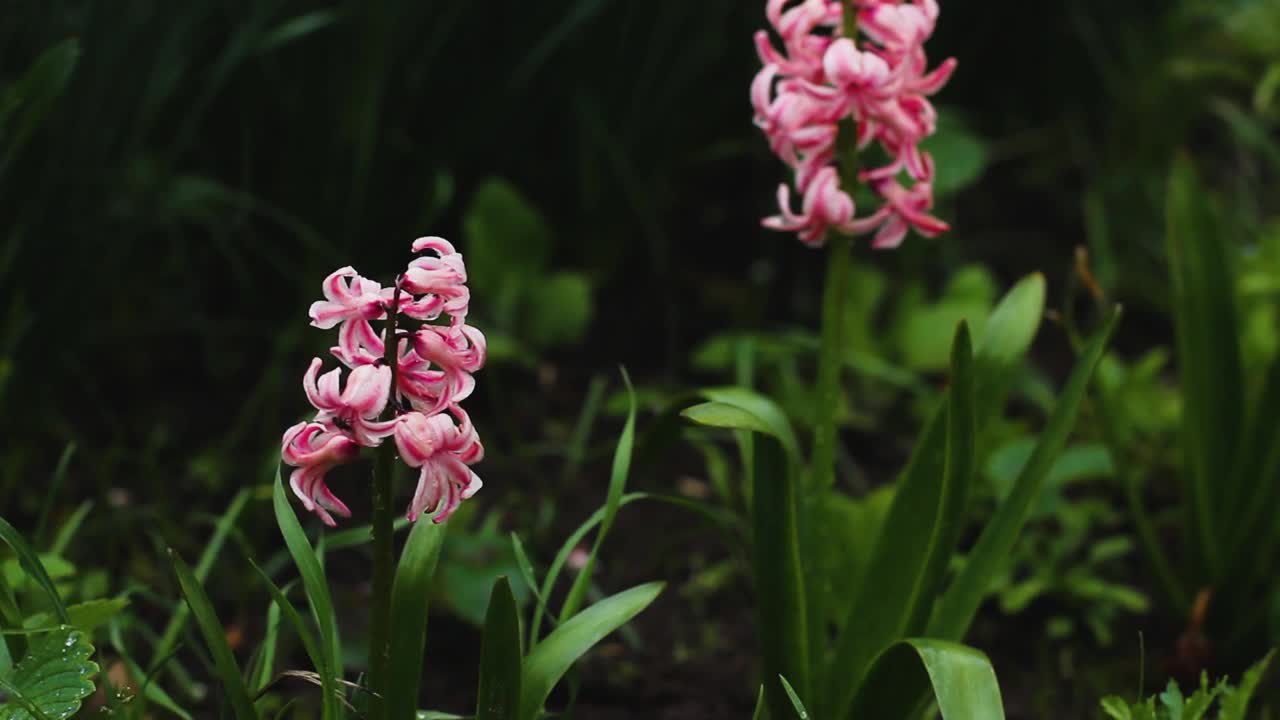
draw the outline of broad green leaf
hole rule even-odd
[[[896,310],[892,331],[903,365],[911,370],[922,371],[943,370],[948,364],[954,328],[962,320],[967,321],[974,332],[981,335],[996,299],[997,291],[995,280],[988,269],[980,265],[970,265],[955,271],[939,299],[935,302],[930,301],[922,284],[909,288],[895,302]]]
[[[945,400],[927,426],[896,491],[889,513],[877,542],[862,586],[852,602],[844,628],[837,640],[836,652],[828,673],[835,691],[832,699],[836,717],[844,715],[877,651],[896,641],[923,631],[944,573],[955,550],[973,473],[974,431],[972,352],[967,324],[960,323],[953,342],[951,386]]]
[[[127,597],[93,600],[68,606],[69,625],[84,632],[89,633],[104,625],[126,608],[130,604]],[[46,613],[37,613],[25,619],[24,626],[28,628],[39,628],[48,627],[54,620]]]
[[[1263,659],[1248,669],[1244,674],[1238,687],[1225,695],[1221,702],[1221,709],[1218,720],[1245,720],[1248,706],[1262,678],[1275,654],[1274,650],[1266,655]]]
[[[422,518],[414,524],[400,557],[392,589],[390,658],[386,705],[388,718],[392,720],[413,717],[417,708],[427,630],[428,608],[433,581],[445,532],[445,525],[436,523],[427,518]]]
[[[755,445],[753,478],[754,482],[752,510],[753,526],[752,550],[757,612],[757,628],[767,704],[774,718],[785,718],[790,711],[790,703],[777,678],[782,675],[792,680],[802,695],[807,695],[810,685],[808,607],[801,561],[795,468],[788,460],[779,440],[772,435],[760,435]]]
[[[508,182],[498,179],[489,179],[477,190],[463,218],[466,241],[464,250],[473,290],[488,296],[499,327],[508,331],[512,329],[520,313],[520,299],[528,288],[540,282],[551,253],[551,232],[541,214]]]
[[[984,427],[1001,408],[1011,380],[1020,365],[1040,326],[1044,312],[1046,285],[1043,275],[1036,272],[1020,280],[999,302],[990,315],[975,348],[974,363],[978,427]]]
[[[932,689],[942,720],[1003,720],[1004,712],[998,684],[993,668],[985,655],[973,648],[941,640],[924,638],[903,640],[885,649],[874,662],[849,714],[843,716],[851,719],[874,718],[907,718],[921,703],[928,688]]]
[[[571,272],[559,272],[551,275],[530,288],[530,306],[544,309],[530,313],[526,319],[528,339],[533,345],[543,349],[580,343],[591,319],[593,306],[591,285],[583,274]]]
[[[499,577],[495,582],[490,596],[482,641],[477,706],[475,716],[476,720],[516,720],[520,697],[522,650],[519,614],[510,584],[505,577]]]
[[[1074,427],[1079,407],[1085,396],[1089,382],[1120,317],[1118,308],[1112,312],[1105,326],[1086,346],[1060,395],[1037,446],[1008,496],[984,528],[964,567],[939,602],[929,626],[928,636],[957,641],[963,637],[978,607],[990,588],[992,577],[1004,566],[1050,470]]]
[[[1230,510],[1243,500],[1233,482],[1223,482],[1230,472],[1243,415],[1243,381],[1233,283],[1227,255],[1230,239],[1222,236],[1222,227],[1189,159],[1180,155],[1172,165],[1166,202],[1166,231],[1171,280],[1170,286],[1184,407],[1182,440],[1188,471],[1184,473],[1187,489],[1189,529],[1196,540],[1187,544],[1203,555],[1199,559],[1215,581],[1223,567],[1221,539],[1228,529]]]
[[[94,692],[93,678],[100,668],[89,659],[95,652],[84,633],[76,629],[65,626],[51,632],[40,634],[32,643],[25,657],[8,673],[1,677],[3,694],[10,697],[0,705],[0,720],[29,720],[42,717],[52,720],[66,720],[80,709],[81,701]]]
[[[180,586],[211,656],[223,691],[237,720],[256,720],[257,715],[254,709],[238,665],[226,637],[225,629],[217,617],[210,601],[203,588],[190,569],[177,553],[170,548],[170,558]]]
[[[289,503],[280,475],[277,469],[273,492],[273,506],[276,519],[289,551],[299,571],[312,612],[320,634],[320,652],[324,660],[324,665],[336,680],[343,677],[341,648],[335,616],[326,578],[318,558]]]
[[[545,700],[563,675],[578,659],[603,638],[626,623],[654,601],[664,585],[661,581],[638,586],[601,600],[575,615],[547,636],[523,661],[521,672],[521,695],[519,720],[530,720],[537,717]]]
[[[956,120],[954,109],[949,108],[939,114],[936,133],[921,143],[921,148],[931,154],[937,169],[933,183],[935,193],[939,196],[946,196],[975,182],[981,175],[987,164],[987,149],[983,139],[974,133],[964,124]]]
[[[816,520],[818,524],[816,550],[819,554],[816,576],[809,578],[808,592],[824,592],[825,626],[842,630],[847,619],[849,601],[863,585],[863,579],[893,500],[895,489],[892,484],[885,484],[862,498],[854,499],[834,491],[826,494],[816,508]]]
[[[700,389],[699,394],[706,398],[714,411],[706,410],[689,413],[690,407],[680,414],[698,423],[711,426],[760,432],[777,438],[793,461],[799,458],[798,446],[794,432],[782,409],[769,398],[748,389],[736,387],[719,387]],[[735,426],[734,421],[743,423]]]
[[[63,557],[49,553],[37,553],[36,556],[51,580],[62,580],[72,577],[76,571],[75,566]],[[6,582],[14,588],[25,589],[28,582],[29,574],[19,558],[9,558],[0,564],[0,569]]]
[[[629,377],[623,368],[622,375],[630,400],[627,419],[615,449],[604,514],[591,551],[585,564],[577,574],[559,614],[559,620],[562,624],[577,611],[585,597],[592,578],[599,551],[612,525],[617,513],[630,469],[635,435],[636,408],[634,391]]]
[[[14,527],[0,517],[0,537],[14,552],[22,567],[30,577],[46,594],[59,622],[63,624],[70,624],[70,619],[61,597],[40,560]]]

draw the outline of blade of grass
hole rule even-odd
[[[251,494],[251,488],[242,488],[233,498],[227,509],[219,519],[212,535],[202,551],[193,573],[197,581],[202,584],[207,581],[211,569]],[[169,655],[177,646],[178,640],[188,620],[189,610],[187,604],[179,603],[175,608],[160,638],[154,647],[151,657],[151,665],[156,665],[159,658]]]
[[[592,578],[597,557],[617,513],[630,469],[635,433],[636,405],[635,392],[625,368],[620,369],[628,394],[629,406],[627,419],[617,444],[613,460],[604,514],[590,553],[585,564],[577,574],[559,613],[559,621],[563,623],[575,614],[581,606]]]
[[[475,716],[476,720],[516,720],[520,699],[522,651],[519,613],[509,581],[501,575],[495,582],[490,596],[482,639],[477,706]]]
[[[445,525],[423,518],[414,524],[401,554],[392,588],[390,627],[395,629],[390,638],[390,658],[386,705],[388,720],[409,720],[414,717],[417,709],[427,631],[428,609],[432,586],[445,533]]]
[[[211,603],[199,581],[175,550],[169,549],[170,559],[187,603],[210,652],[224,692],[237,720],[258,720],[242,676],[226,637],[225,629],[216,616]]]
[[[14,527],[0,517],[0,537],[14,552],[23,568],[48,597],[51,605],[60,623],[70,625],[70,620],[64,603],[54,584],[36,554]]]
[[[285,591],[278,587],[271,579],[257,564],[250,561],[272,596],[275,606],[279,608],[284,617],[292,626],[321,681],[322,701],[322,717],[326,720],[337,717],[339,713],[337,700],[339,691],[336,685],[335,678],[328,665],[328,660],[311,631],[296,608],[289,600]]]
[[[162,708],[184,720],[192,720],[191,714],[183,708],[158,684],[153,681],[155,676],[173,657],[172,653],[163,659],[148,672],[144,671],[127,651],[120,629],[120,618],[113,618],[108,624],[108,638],[128,672],[129,677],[143,678],[137,693]]]
[[[58,493],[65,479],[69,464],[76,450],[75,442],[70,442],[64,449],[57,464],[44,498],[33,537],[37,546],[43,546],[46,533],[48,520]]]
[[[61,527],[55,537],[50,547],[50,552],[55,555],[62,556],[94,505],[90,500],[84,500]]]
[[[259,693],[270,684],[273,676],[276,657],[281,612],[279,604],[273,600],[268,607],[265,623],[265,633],[256,662],[256,666],[252,674],[253,679],[249,686],[255,689],[255,693]],[[264,710],[265,699],[259,698],[255,704],[259,711]]]

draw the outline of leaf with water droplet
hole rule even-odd
[[[82,700],[94,691],[93,679],[99,671],[98,665],[90,660],[95,651],[84,632],[68,626],[50,632],[35,636],[25,657],[8,673],[0,679],[7,696],[0,708],[0,720],[64,720],[78,712]]]

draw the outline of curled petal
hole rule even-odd
[[[318,422],[303,423],[293,426],[282,436],[282,458],[286,464],[297,468],[291,475],[289,485],[308,511],[315,512],[328,526],[336,525],[331,512],[346,517],[350,516],[349,510],[328,488],[325,482],[326,473],[337,465],[351,460],[358,454],[359,448],[355,442],[328,425]]]
[[[416,520],[420,515],[434,513],[434,522],[443,522],[455,510],[462,500],[469,498],[482,486],[480,479],[468,466],[483,459],[483,450],[467,415],[456,405],[449,409],[458,419],[458,425],[446,414],[428,415],[416,412],[401,416],[395,430],[395,440],[402,459],[407,465],[420,469],[418,484],[407,514],[410,520]]]
[[[344,321],[355,318],[376,319],[384,316],[384,311],[380,284],[363,278],[351,267],[347,266],[339,269],[327,277],[322,286],[325,300],[313,303],[309,312],[313,325],[322,329],[329,329]]]

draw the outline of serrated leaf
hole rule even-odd
[[[59,629],[40,636],[33,642],[27,654],[4,680],[7,693],[13,695],[0,708],[0,720],[35,720],[41,716],[53,720],[63,720],[78,712],[83,699],[94,692],[93,678],[99,671],[98,665],[89,659],[95,650],[80,630],[65,626]],[[31,708],[37,710],[39,714],[32,714]]]
[[[93,600],[67,606],[70,625],[85,632],[91,632],[97,628],[104,625],[126,608],[129,604],[127,597]],[[30,616],[23,623],[24,627],[31,629],[49,627],[55,620],[47,613],[41,612]]]

